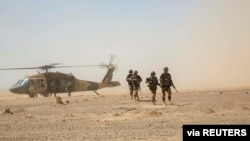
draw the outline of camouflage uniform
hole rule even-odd
[[[131,78],[133,87],[134,95],[134,99],[138,101],[139,101],[138,90],[142,89],[140,88],[140,84],[142,80],[141,76],[139,74],[138,76],[138,71],[135,71]]]
[[[131,78],[133,74],[133,71],[131,70],[129,70],[129,74],[127,75],[126,80],[128,83],[129,88],[130,92],[131,99],[133,99],[133,86]]]
[[[66,89],[68,92],[68,96],[71,96],[71,92],[73,89],[73,85],[71,81],[70,80],[67,84],[67,88]]]
[[[56,93],[57,85],[55,81],[53,80],[50,84],[50,95],[51,97],[52,93],[54,93],[54,97],[56,97]]]
[[[172,93],[171,90],[171,86],[176,89],[173,83],[170,73],[168,73],[168,69],[166,66],[164,69],[164,73],[161,74],[160,79],[161,84],[162,88],[162,92],[163,96],[162,94],[162,99],[165,105],[166,105],[165,101],[165,97],[166,93],[165,92],[169,93],[168,94],[168,101],[171,102],[171,97]]]
[[[154,75],[156,75],[155,72],[152,72],[151,75],[151,77],[149,77],[146,79],[146,83],[148,83],[148,86],[152,94],[152,102],[155,106],[155,99],[156,97],[157,85],[161,86],[160,85],[158,82],[158,80],[156,76]]]

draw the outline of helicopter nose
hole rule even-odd
[[[17,88],[15,88],[11,87],[10,89],[9,87],[9,91],[13,93],[18,93]]]
[[[24,94],[28,93],[27,89],[24,87],[12,87],[8,89],[10,90],[9,91],[13,93],[20,94]]]

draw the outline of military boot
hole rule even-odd
[[[133,101],[133,93],[130,93],[131,98]]]
[[[165,101],[165,97],[162,98],[164,105],[167,105]]]
[[[174,104],[171,102],[171,96],[168,96],[168,101],[170,105]]]
[[[139,101],[138,91],[136,94],[135,100],[138,101]]]
[[[154,94],[152,97],[152,101],[153,105],[156,105],[155,98]]]
[[[153,105],[156,105],[156,103],[154,99],[152,101]]]

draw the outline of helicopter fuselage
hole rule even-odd
[[[108,65],[104,64],[100,65],[88,65],[66,66],[55,66],[61,63],[55,63],[47,65],[36,67],[11,68],[0,68],[0,70],[13,70],[34,69],[39,69],[44,71],[44,73],[41,73],[34,75],[29,76],[19,80],[9,89],[12,93],[19,94],[27,94],[31,97],[37,96],[37,94],[42,94],[43,96],[47,96],[50,94],[54,93],[56,97],[56,93],[64,93],[68,92],[69,97],[71,93],[72,92],[85,91],[89,91],[91,90],[97,93],[96,90],[107,87],[114,87],[119,86],[121,85],[119,81],[112,81],[113,75],[114,69],[115,71],[116,66],[112,64],[114,57],[112,54]],[[50,72],[47,70],[54,68],[59,68],[80,67],[92,67],[95,66],[100,66],[105,67],[107,68],[107,72],[101,82],[95,82],[77,79],[71,74],[62,73],[58,72]]]
[[[88,91],[90,90],[95,91],[102,88],[107,87],[111,87],[118,86],[121,84],[117,81],[101,82],[102,83],[89,81],[82,80],[75,78],[72,74],[68,74],[57,72],[45,72],[47,73],[42,73],[35,75],[29,76],[23,79],[18,80],[16,84],[15,84],[9,89],[12,93],[21,94],[27,94],[31,97],[33,97],[37,94],[40,94],[44,96],[48,96],[50,92],[51,93],[67,93],[69,84],[71,84],[71,92]],[[51,85],[53,83],[55,84],[55,88],[54,91]]]
[[[14,93],[19,94],[27,94],[31,95],[39,93],[42,94],[47,94],[52,92],[50,87],[50,83],[55,82],[56,86],[56,93],[60,93],[65,92],[65,90],[67,87],[67,83],[72,82],[70,83],[74,84],[75,78],[74,76],[70,74],[66,74],[58,72],[45,72],[47,73],[42,73],[35,75],[29,76],[23,79],[18,80],[17,83],[12,86],[9,90]]]

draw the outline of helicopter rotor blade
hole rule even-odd
[[[100,65],[100,69],[103,69],[107,67],[107,65],[103,62],[101,62]]]
[[[115,58],[115,56],[114,55],[110,55],[109,65],[111,65],[113,61]]]
[[[90,67],[101,66],[105,66],[103,65],[78,65],[74,66],[58,66],[54,68],[64,68],[77,67]]]
[[[48,64],[48,66],[53,66],[61,64],[62,63],[50,63],[52,64]]]
[[[52,68],[55,68],[55,65],[59,65],[61,63],[52,63],[50,64],[37,67],[31,67],[17,68],[1,68],[0,70],[21,70],[24,69],[22,70],[27,69],[39,69],[44,70]]]
[[[109,59],[109,63],[107,64],[106,64],[102,62],[101,61],[100,68],[102,69],[104,68],[115,67],[116,69],[117,65],[116,64],[112,64],[113,60],[115,59],[115,55],[111,54]]]
[[[54,63],[54,64],[39,66],[41,67],[31,67],[17,68],[0,68],[0,70],[19,70],[32,69],[36,69],[47,70],[53,68],[63,68],[78,67],[89,67],[102,66],[106,66],[105,64],[99,65],[82,65],[68,66],[54,66],[60,64],[58,63]]]
[[[1,70],[21,70],[24,69],[22,70],[27,69],[39,69],[41,67],[29,67],[25,68],[6,68],[0,69]]]
[[[52,63],[50,64],[37,67],[32,67],[16,68],[0,68],[0,70],[19,70],[32,69],[36,69],[45,70],[47,73],[48,69],[55,68],[63,68],[78,67],[94,67],[98,66],[102,68],[105,68],[111,65],[113,65],[112,63],[115,57],[116,56],[112,55],[110,57],[109,65],[102,63],[99,65],[80,65],[64,66],[55,66],[60,64],[62,63]]]

